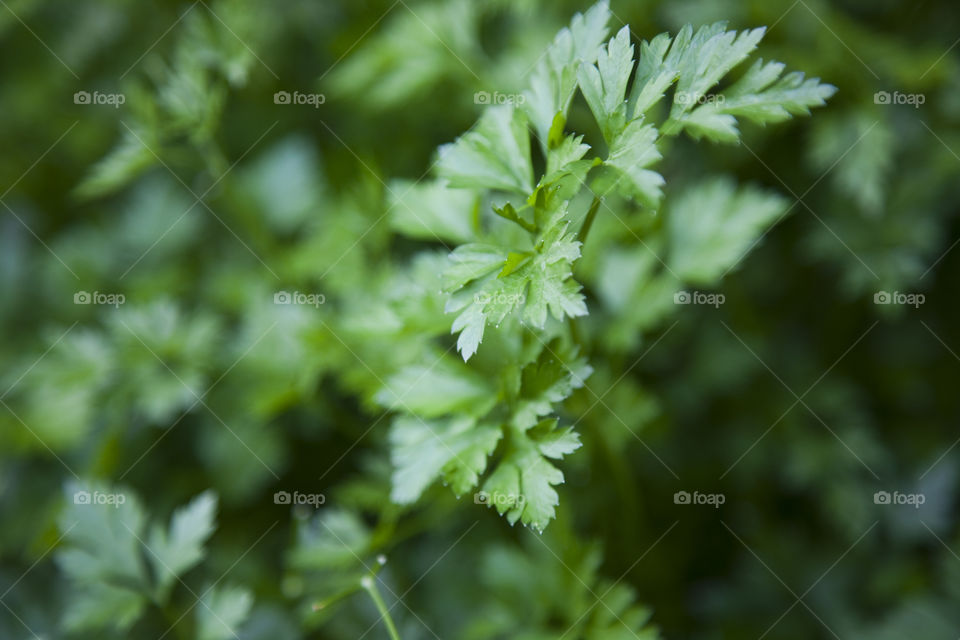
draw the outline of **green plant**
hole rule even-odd
[[[0,351],[7,365],[0,379],[0,637],[304,640],[314,638],[617,639],[689,638],[947,637],[956,624],[955,436],[944,418],[957,411],[950,269],[955,266],[957,50],[945,0],[914,7],[784,0],[603,1],[554,34],[584,4],[578,0],[291,1],[280,13],[255,0],[155,3],[80,3],[56,9],[36,0],[0,5],[0,39],[19,54],[4,83],[0,139],[12,152],[0,157]],[[786,122],[831,98],[834,88],[754,57],[762,51],[843,88],[812,121]],[[925,496],[922,508],[885,508],[871,497],[890,490]],[[873,303],[886,290],[927,302],[916,306]],[[685,491],[723,495],[702,507],[681,503]],[[108,104],[82,104],[69,94],[112,94]]]
[[[401,415],[392,423],[393,499],[403,504],[415,501],[429,484],[441,478],[459,497],[475,488],[494,457],[480,495],[509,520],[542,530],[554,516],[562,473],[553,463],[580,447],[578,433],[558,425],[564,402],[592,373],[588,358],[613,321],[607,316],[580,328],[576,319],[589,314],[581,282],[573,275],[596,215],[614,217],[629,233],[616,244],[629,252],[629,271],[646,270],[662,294],[686,284],[713,285],[734,265],[787,206],[780,196],[701,176],[674,202],[663,198],[664,177],[652,168],[662,159],[660,146],[679,133],[726,143],[739,141],[738,118],[762,125],[782,121],[822,104],[836,89],[796,72],[782,76],[784,64],[757,60],[734,82],[719,86],[729,72],[749,58],[763,35],[763,28],[737,33],[719,23],[694,30],[688,24],[674,39],[665,33],[640,44],[637,62],[627,26],[606,43],[610,10],[602,2],[562,30],[541,60],[517,105],[489,106],[474,129],[438,151],[437,182],[410,187],[418,199],[432,198],[431,214],[412,235],[457,245],[438,269],[445,311],[454,315],[452,331],[459,334],[457,346],[467,367],[431,353],[391,375],[376,399]],[[606,150],[594,155],[581,134],[565,131],[570,103],[578,90],[585,98]],[[641,254],[647,244],[670,251],[660,270]],[[651,228],[639,236],[625,219],[652,219]],[[544,162],[535,181],[534,152],[538,149]],[[666,102],[670,111],[658,120],[655,108]],[[468,228],[464,227],[471,199],[476,209]],[[671,100],[664,94],[675,85]]]

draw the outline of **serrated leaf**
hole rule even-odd
[[[483,484],[483,490],[487,495],[488,504],[494,506],[512,525],[518,521],[539,531],[543,530],[555,516],[555,509],[559,502],[559,497],[553,486],[564,482],[563,473],[549,462],[540,448],[540,443],[554,457],[559,457],[579,446],[579,441],[574,447],[574,437],[564,432],[557,435],[547,429],[556,422],[549,419],[543,423],[543,429],[526,434],[512,431],[506,455]]]
[[[474,129],[460,137],[454,143],[440,146],[437,169],[438,175],[447,178],[452,187],[492,189],[528,194],[533,187],[533,171],[530,152],[530,139],[525,116],[511,105],[490,107],[486,110]]]
[[[615,190],[631,198],[635,198],[647,207],[658,208],[662,195],[663,177],[658,173],[646,168],[660,160],[662,156],[656,146],[657,130],[651,125],[645,125],[639,120],[631,121],[621,134],[613,141],[608,158],[604,162],[604,166],[611,170],[609,176],[598,181],[594,189],[602,195]]]
[[[425,489],[440,477],[450,485],[456,495],[461,495],[476,486],[479,476],[486,468],[487,458],[493,451],[503,432],[497,425],[478,424],[471,418],[455,418],[444,421],[424,421],[410,416],[400,416],[394,420],[390,433],[391,448],[391,458],[394,468],[391,497],[395,503],[408,504],[416,501]]]
[[[579,183],[593,164],[592,160],[580,161],[590,148],[587,144],[582,143],[583,135],[568,135],[557,146],[550,149],[547,154],[547,165],[544,177],[540,180],[540,185],[550,185],[566,175],[574,174],[579,176]]]
[[[689,45],[680,48],[680,59],[677,65],[679,75],[676,92],[669,120],[674,121],[695,107],[711,88],[715,86],[726,74],[749,56],[755,49],[765,32],[764,28],[743,31],[739,33],[735,31],[725,31],[726,24],[721,22],[702,27],[693,35]]]
[[[443,288],[448,291],[456,291],[475,279],[480,278],[502,267],[507,259],[507,252],[495,245],[474,244],[461,245],[450,254],[450,265],[443,273]]]
[[[388,409],[404,411],[427,418],[432,418],[452,413],[483,414],[495,400],[485,381],[461,363],[443,357],[439,362],[428,365],[409,365],[388,378],[384,386],[375,396],[378,403]]]
[[[102,487],[68,483],[65,489],[67,504],[59,521],[64,543],[63,547],[57,554],[57,562],[69,581],[70,586],[64,624],[72,630],[105,629],[126,630],[137,620],[146,604],[150,589],[139,540],[145,519],[138,500],[132,493],[122,491],[108,492]]]
[[[532,74],[530,89],[524,92],[524,107],[544,151],[550,146],[548,141],[559,139],[558,124],[561,129],[566,120],[566,114],[577,85],[577,69],[581,62],[592,63],[596,60],[597,53],[608,32],[607,25],[611,16],[607,1],[603,0],[595,5],[584,14],[576,14],[572,20],[569,28],[565,28],[559,32]]]
[[[733,267],[752,246],[766,227],[786,210],[786,202],[783,197],[751,187],[738,188],[729,180],[715,179],[684,190],[672,205],[667,217],[668,234],[670,239],[670,269],[681,278],[692,283],[707,285],[713,283],[724,271]]]
[[[82,631],[96,629],[113,629],[122,632],[128,629],[142,614],[148,601],[138,592],[104,583],[92,582],[73,592],[69,599],[64,613],[63,624],[66,629],[73,631]]]
[[[601,48],[595,65],[582,63],[577,71],[581,90],[593,114],[601,128],[605,139],[609,142],[620,133],[625,125],[626,112],[625,93],[633,68],[633,46],[630,42],[629,26],[625,26],[609,42],[606,48]]]
[[[593,371],[584,358],[574,357],[568,362],[563,361],[556,353],[553,347],[545,348],[536,361],[528,365],[522,370],[520,391],[514,400],[513,425],[520,430],[526,430],[536,425],[539,418],[557,410],[557,405],[570,396],[573,390],[580,388]]]
[[[253,603],[253,596],[248,590],[236,587],[218,587],[214,586],[204,590],[200,603],[196,608],[197,614],[197,640],[226,640],[239,637],[237,631],[246,619]]]
[[[489,321],[499,325],[508,314],[523,309],[523,319],[539,329],[545,325],[548,313],[558,320],[587,314],[585,299],[580,291],[581,287],[572,277],[571,265],[580,255],[580,245],[574,233],[568,231],[569,223],[565,206],[552,214],[537,239],[535,253],[525,262],[508,274],[501,277],[490,273],[459,293],[452,295],[446,307],[447,312],[460,312],[451,329],[452,333],[461,332],[457,346],[466,361],[474,354],[483,336],[484,328]],[[493,265],[493,250],[471,249],[466,256],[451,255],[453,273],[443,279],[455,285],[447,289],[466,286],[474,274],[481,274]]]
[[[640,54],[635,73],[634,82],[628,102],[628,114],[631,119],[637,118],[643,115],[657,102],[662,98],[666,90],[676,79],[678,71],[672,64],[665,64],[664,60],[671,41],[669,34],[664,33],[653,38],[649,43],[645,41],[641,43]]]
[[[164,601],[176,579],[199,562],[204,556],[204,544],[214,530],[217,499],[213,493],[208,491],[196,497],[187,505],[176,510],[173,514],[168,531],[159,526],[154,527],[147,542],[149,549],[146,555],[152,566],[156,582],[156,588],[160,601]]]
[[[134,133],[126,130],[121,140],[103,159],[98,162],[76,188],[77,195],[82,198],[93,198],[111,193],[125,186],[147,169],[157,163],[156,157],[144,141],[147,132]]]

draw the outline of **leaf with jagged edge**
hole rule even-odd
[[[124,491],[107,492],[102,486],[85,486],[71,481],[65,486],[66,506],[58,522],[65,542],[57,553],[57,563],[69,580],[69,593],[63,622],[70,630],[106,629],[127,630],[140,616],[147,603],[147,595],[151,590],[139,539],[145,522],[145,516],[139,500],[132,493]],[[111,496],[112,503],[97,499],[98,495]]]
[[[686,131],[696,138],[703,136],[718,142],[738,142],[739,136],[736,117],[744,118],[761,125],[783,121],[797,115],[809,115],[811,107],[822,106],[837,90],[832,85],[820,83],[818,78],[806,78],[802,72],[792,72],[780,77],[785,67],[782,63],[773,61],[765,63],[759,58],[743,77],[705,104],[698,107],[681,120]]]
[[[688,45],[680,48],[680,58],[677,64],[678,74],[677,87],[673,104],[667,124],[677,120],[695,107],[706,94],[713,87],[731,70],[747,58],[755,49],[765,32],[765,28],[761,28],[739,32],[733,31],[725,31],[726,22],[720,22],[699,28],[691,39]],[[679,35],[673,46],[682,41]]]
[[[584,357],[578,355],[576,349],[566,350],[554,342],[544,346],[536,361],[527,364],[520,373],[519,386],[515,394],[511,394],[512,408],[512,426],[525,431],[535,425],[541,417],[556,411],[556,406],[572,394],[574,390],[582,387],[593,370]]]
[[[572,277],[572,264],[580,255],[580,243],[570,228],[565,204],[549,217],[537,239],[534,251],[526,261],[514,265],[510,273],[493,273],[508,262],[510,251],[481,245],[464,245],[451,254],[451,273],[444,276],[445,288],[452,294],[446,307],[448,313],[459,312],[450,332],[459,334],[458,349],[466,361],[474,354],[480,343],[487,323],[499,324],[512,312],[522,310],[524,321],[541,330],[545,326],[548,313],[558,320],[586,315],[587,309],[580,285]]]
[[[658,173],[647,168],[660,160],[662,156],[656,145],[657,131],[653,125],[645,124],[639,119],[630,122],[612,144],[607,159],[602,163],[606,171],[598,177],[593,187],[595,192],[601,195],[616,191],[627,197],[636,199],[646,206],[655,209],[659,206],[662,194],[663,177]]]
[[[453,143],[440,146],[437,167],[437,174],[448,179],[451,187],[491,189],[527,194],[533,189],[533,171],[530,150],[530,139],[526,116],[511,105],[498,105],[487,109],[473,130],[461,136]]]
[[[502,435],[499,425],[479,424],[472,418],[459,417],[442,420],[425,421],[412,416],[399,416],[394,421],[390,429],[391,457],[394,468],[392,479],[391,499],[398,504],[408,504],[417,500],[425,489],[440,477],[459,496],[476,486],[480,475],[486,468],[488,456],[492,453]]]
[[[402,411],[425,418],[432,418],[456,413],[472,415],[483,415],[495,401],[495,394],[488,386],[485,380],[476,373],[454,358],[442,357],[434,362],[407,366],[390,376],[375,396],[376,401],[385,408],[397,411]]]
[[[752,246],[763,231],[786,210],[787,204],[783,196],[748,186],[738,188],[731,180],[717,178],[696,185],[683,191],[671,205],[667,215],[667,228],[670,250],[668,263],[672,272],[685,281],[697,284],[709,285],[737,263]]]
[[[202,591],[200,602],[201,606],[196,607],[197,617],[197,640],[227,640],[238,637],[237,628],[241,626],[246,619],[253,604],[253,596],[248,590],[237,587],[225,587],[213,585]]]
[[[612,16],[606,0],[596,4],[584,14],[576,14],[568,27],[559,32],[532,74],[530,89],[524,92],[524,108],[544,150],[550,148],[551,130],[561,129],[566,120],[566,114],[577,86],[577,70],[581,62],[594,63],[598,50],[608,33],[607,24]]]
[[[176,510],[173,514],[168,531],[159,526],[153,528],[147,543],[148,549],[146,556],[152,565],[157,584],[156,589],[161,601],[165,600],[176,579],[204,558],[204,544],[214,530],[217,499],[213,493],[208,491],[196,497],[187,505]]]
[[[601,48],[595,64],[583,64],[579,66],[578,75],[580,88],[607,142],[611,142],[624,128],[626,121],[626,104],[624,99],[627,87],[633,68],[633,46],[630,42],[630,31],[628,26],[624,26],[609,42],[606,48]]]
[[[484,502],[493,507],[513,525],[518,521],[539,531],[543,530],[555,516],[555,509],[559,502],[559,497],[553,486],[564,482],[564,474],[547,459],[559,459],[577,449],[581,445],[578,435],[570,429],[558,430],[556,419],[546,419],[527,432],[514,429],[510,431],[505,455],[483,485]]]

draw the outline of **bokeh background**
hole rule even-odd
[[[827,107],[778,127],[744,127],[744,144],[730,148],[677,140],[661,168],[676,197],[696,177],[717,173],[779,191],[793,206],[715,290],[726,297],[721,307],[665,305],[643,287],[600,342],[589,384],[605,401],[582,392],[567,402],[566,422],[577,422],[585,447],[565,460],[558,518],[541,537],[436,486],[413,508],[390,505],[386,420],[372,400],[382,373],[419,343],[377,333],[392,319],[375,311],[378,300],[402,301],[411,285],[395,267],[430,243],[399,237],[394,185],[428,176],[436,148],[471,127],[482,110],[475,92],[517,93],[555,32],[589,4],[565,0],[289,0],[281,4],[247,0],[54,2],[0,1],[0,359],[0,638],[220,638],[204,611],[239,611],[237,638],[387,638],[371,598],[352,592],[317,611],[311,606],[353,583],[379,553],[388,559],[377,580],[403,638],[654,638],[599,619],[616,611],[641,625],[646,609],[665,638],[956,638],[960,632],[960,523],[957,516],[960,354],[957,294],[960,176],[960,15],[954,2],[776,0],[612,1],[616,24],[630,23],[635,39],[724,19],[734,28],[769,27],[759,53],[839,87]],[[77,485],[123,493],[153,527],[205,490],[218,497],[216,525],[202,561],[173,586],[169,605],[146,604],[126,627],[118,624],[133,606],[71,578],[65,521]],[[291,509],[272,497],[285,489],[323,494],[321,509]],[[677,491],[724,495],[720,508],[675,504]],[[272,304],[278,290],[322,294],[317,306]],[[602,256],[609,236],[601,217],[583,253]],[[89,528],[107,551],[127,535],[115,527]],[[883,504],[882,492],[924,497],[922,506]],[[922,294],[922,304],[884,304],[883,293]],[[80,591],[96,594],[91,606],[76,613]],[[221,601],[196,607],[210,584]],[[65,610],[89,623],[69,632]],[[285,105],[277,92],[308,97]],[[587,110],[578,98],[571,121]]]

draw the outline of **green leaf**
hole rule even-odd
[[[458,412],[474,415],[484,414],[495,400],[485,380],[461,363],[444,357],[437,362],[426,365],[410,365],[388,378],[384,387],[376,395],[376,400],[385,408],[408,412],[428,419]]]
[[[71,630],[103,629],[126,630],[138,618],[147,602],[146,594],[150,591],[140,540],[145,520],[143,511],[135,495],[125,491],[109,492],[99,485],[87,486],[72,482],[65,487],[67,505],[58,521],[65,547],[57,553],[57,562],[71,584],[64,624]]]
[[[536,232],[536,226],[522,217],[509,201],[501,207],[493,207],[494,212],[501,217],[515,223],[530,233]]]
[[[662,98],[668,87],[676,80],[678,72],[671,58],[665,63],[665,57],[671,42],[669,34],[664,33],[657,36],[649,42],[642,42],[633,85],[628,103],[628,113],[630,118],[640,117]]]
[[[663,177],[658,173],[646,168],[660,160],[662,156],[656,145],[657,131],[652,125],[644,125],[639,119],[630,122],[621,134],[616,138],[611,146],[609,155],[603,164],[610,171],[604,176],[599,178],[594,186],[595,191],[601,196],[616,191],[628,197],[636,199],[643,204],[654,209],[658,207],[662,196]]]
[[[66,629],[73,631],[80,631],[96,629],[111,629],[124,633],[142,614],[147,603],[146,599],[135,591],[98,582],[91,582],[73,589],[64,613],[63,624]]]
[[[562,130],[568,108],[577,86],[577,70],[581,62],[590,63],[595,61],[600,47],[608,32],[607,25],[612,15],[606,0],[596,4],[584,14],[575,14],[570,26],[559,32],[532,74],[530,89],[524,93],[524,106],[543,149],[550,147],[549,141],[560,137],[555,133],[558,128]]]
[[[790,73],[780,78],[784,65],[778,62],[765,63],[758,59],[742,78],[710,101],[696,109],[682,120],[684,128],[695,137],[705,136],[720,142],[735,142],[740,139],[734,116],[742,117],[761,125],[783,121],[797,115],[809,115],[811,107],[824,106],[826,99],[835,94],[836,88],[827,84],[821,84],[817,78],[804,79],[804,75],[799,72]]]
[[[125,131],[121,140],[105,157],[98,162],[76,188],[76,194],[82,198],[91,198],[109,194],[125,186],[150,167],[157,163],[156,157],[144,139],[149,133],[142,131],[135,134],[130,131]]]
[[[506,263],[506,254],[494,265],[495,250],[474,247],[463,256],[452,254],[451,274],[445,274],[444,281],[450,284],[447,289],[454,292],[446,307],[447,312],[459,312],[450,330],[454,333],[460,332],[457,347],[466,361],[474,354],[483,337],[484,329],[488,322],[499,324],[514,311],[523,310],[523,320],[540,329],[545,326],[548,312],[558,320],[586,315],[587,309],[580,285],[572,277],[572,264],[580,255],[580,246],[575,233],[569,231],[565,205],[550,215],[536,241],[532,257],[507,275],[499,277],[492,273],[494,267]]]
[[[416,183],[405,180],[391,182],[388,192],[388,208],[391,226],[400,233],[414,239],[436,241],[457,244],[468,242],[475,237],[477,197],[472,191],[460,189],[453,189],[438,181]]]
[[[615,37],[611,39],[605,49],[601,48],[595,66],[591,64],[582,64],[578,71],[579,84],[582,92],[607,141],[612,141],[622,130],[625,125],[626,110],[625,95],[630,76],[633,70],[633,47],[630,41],[630,31],[628,26],[624,26]]]
[[[199,495],[187,505],[176,510],[171,519],[169,529],[165,530],[159,526],[153,528],[148,543],[149,550],[146,555],[152,566],[157,583],[156,590],[160,600],[164,601],[176,579],[199,562],[204,556],[204,544],[214,531],[217,499],[213,493],[208,491]]]
[[[669,129],[669,124],[694,108],[706,94],[713,87],[731,70],[749,56],[755,49],[765,32],[764,28],[743,31],[738,34],[736,31],[725,31],[726,23],[720,22],[712,25],[701,27],[693,36],[688,45],[679,47],[680,57],[677,66],[679,77],[673,105],[665,129]],[[674,49],[684,42],[681,32],[674,44]]]
[[[544,347],[536,361],[529,364],[522,370],[520,391],[514,399],[513,418],[512,425],[521,430],[526,430],[536,425],[539,418],[555,411],[557,405],[570,396],[574,390],[582,387],[592,371],[585,358],[574,356],[564,360],[558,351],[562,351],[555,342]]]
[[[488,505],[493,505],[512,525],[518,521],[539,531],[543,530],[555,516],[555,508],[559,503],[559,497],[553,486],[564,482],[563,473],[548,461],[546,457],[559,458],[571,452],[580,446],[578,438],[569,431],[556,432],[556,420],[546,420],[526,434],[512,431],[506,454],[497,467],[484,483],[483,487]]]
[[[525,116],[511,105],[490,107],[486,110],[473,131],[468,132],[451,144],[444,145],[439,149],[438,174],[448,179],[452,187],[492,189],[528,194],[533,187],[533,172],[530,153],[530,139]]]
[[[787,203],[783,197],[751,187],[736,187],[733,182],[723,179],[714,179],[684,190],[671,206],[667,218],[670,252],[669,266],[680,278],[692,283],[708,285],[712,283],[727,270],[733,267],[753,245],[763,231],[786,210]]]
[[[488,274],[502,267],[507,259],[507,252],[495,245],[475,244],[461,245],[450,254],[450,265],[443,273],[443,286],[446,291],[453,291],[459,289],[469,282]]]
[[[454,418],[444,421],[425,421],[404,415],[394,419],[390,434],[392,451],[391,456],[394,468],[391,498],[395,503],[406,504],[416,501],[425,489],[440,477],[459,496],[476,486],[479,476],[486,468],[487,458],[493,451],[503,432],[498,426],[487,424],[478,424],[471,418]]]
[[[568,135],[556,146],[551,148],[547,153],[547,164],[544,176],[540,181],[540,185],[551,185],[567,175],[574,175],[578,177],[577,181],[578,185],[582,182],[588,170],[595,164],[593,160],[581,160],[590,148],[587,144],[582,143],[583,135]]]
[[[246,620],[253,602],[253,597],[248,590],[236,587],[214,587],[205,590],[199,603],[195,609],[197,613],[197,640],[226,640],[239,637],[236,630]]]
[[[111,493],[99,485],[85,486],[71,482],[66,488],[67,505],[59,521],[64,543],[56,558],[70,585],[65,621],[67,628],[75,630],[110,629],[125,631],[139,618],[148,602],[165,606],[169,598],[172,584],[177,577],[201,560],[204,554],[203,545],[213,529],[216,498],[211,492],[204,493],[174,513],[168,531],[160,526],[151,527],[149,536],[145,530],[145,515],[134,493],[118,489]],[[152,570],[148,575],[146,559]]]

